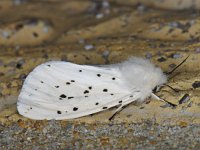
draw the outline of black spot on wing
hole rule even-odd
[[[95,105],[99,105],[98,101],[97,103],[96,101]]]
[[[39,82],[43,83],[45,82],[41,81]]]
[[[108,89],[103,89],[103,92],[108,92]]]
[[[115,80],[117,78],[113,77],[112,80]]]
[[[66,82],[67,85],[70,85],[72,82],[75,82],[75,80],[71,80],[70,82]],[[70,83],[71,82],[71,83]]]
[[[75,97],[68,97],[68,99],[73,99]]]
[[[103,107],[102,109],[107,109],[107,107]]]
[[[79,70],[79,72],[82,72],[82,70]]]
[[[75,107],[74,106],[73,111],[77,111],[78,109],[79,108]]]
[[[119,103],[122,103],[122,100],[120,100]]]
[[[60,97],[61,98],[65,98],[68,97],[64,94],[61,94]]]
[[[98,77],[101,77],[101,74],[97,74]]]
[[[91,90],[92,88],[92,86],[90,86],[87,88]]]
[[[59,86],[55,86],[55,88],[59,88]]]
[[[82,93],[86,94],[89,93],[89,92],[90,91],[86,90]]]
[[[62,112],[58,110],[57,113],[58,114],[62,114]]]

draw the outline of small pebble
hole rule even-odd
[[[193,102],[191,102],[186,106],[188,107],[192,107]]]
[[[30,141],[31,141],[32,138],[31,137],[27,137],[27,140]]]
[[[173,109],[175,109],[177,107],[173,104],[174,105],[167,103],[166,104],[159,107],[165,108],[169,107]]]
[[[200,53],[200,48],[196,48],[196,52],[199,53]]]
[[[49,58],[48,54],[45,53],[42,57],[43,58],[48,59]]]
[[[199,88],[200,86],[200,81],[195,81],[192,85],[193,88]]]
[[[137,8],[138,11],[143,12],[147,9],[146,8],[144,5],[139,5]]]
[[[163,57],[159,58],[158,57],[157,61],[162,62],[163,62],[167,60]]]
[[[21,49],[20,48],[20,45],[16,45],[15,48],[17,50]]]
[[[102,13],[98,13],[96,16],[97,19],[100,19],[104,17],[104,14]]]
[[[171,55],[173,59],[174,58],[177,59],[178,58],[182,58],[182,55],[177,53]]]
[[[126,116],[126,117],[130,118],[132,115],[130,114]]]
[[[185,94],[179,101],[179,104],[185,103],[190,100],[189,94]]]
[[[170,27],[177,28],[178,27],[178,23],[176,22],[171,22],[168,24]]]
[[[157,54],[159,56],[163,55],[164,54],[160,51],[158,51]]]
[[[38,24],[38,20],[36,19],[32,19],[28,21],[27,25],[32,26],[36,26]]]
[[[106,58],[109,56],[110,52],[107,50],[105,50],[102,54],[103,57]]]
[[[48,33],[49,32],[49,28],[50,27],[46,26],[43,28],[43,32]]]
[[[18,5],[22,4],[22,0],[15,0],[13,1],[14,5]]]
[[[196,22],[196,20],[191,20],[189,21],[190,25],[194,25]]]
[[[9,38],[10,37],[10,33],[7,31],[3,31],[2,34],[4,38]]]
[[[22,74],[22,76],[21,74],[19,78],[23,81],[26,79],[27,75],[26,74]]]
[[[167,104],[165,104],[159,107],[166,108],[171,106],[172,105],[165,103]]]
[[[110,9],[105,9],[104,11],[104,15],[109,15],[110,13]]]
[[[92,45],[86,45],[84,46],[85,50],[90,50],[94,49],[94,46]]]
[[[79,41],[77,41],[81,44],[84,44],[85,42],[85,40],[83,39],[79,39]]]
[[[44,133],[47,133],[48,130],[45,128],[41,131]]]
[[[150,59],[151,59],[153,55],[151,53],[148,52],[145,54],[145,58]]]
[[[21,69],[23,65],[25,62],[23,59],[21,60],[19,60],[16,65],[17,70],[18,69]]]
[[[108,1],[106,0],[104,0],[102,3],[102,7],[105,8],[111,7],[110,6],[110,5]]]

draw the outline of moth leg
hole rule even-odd
[[[151,93],[151,97],[155,99],[160,101],[164,101],[165,102],[164,100],[160,98],[156,95],[153,93]]]
[[[118,113],[123,110],[126,106],[132,102],[132,100],[130,101],[128,101],[122,104],[117,108],[113,114],[109,119],[110,122],[116,115]]]
[[[172,90],[176,92],[180,92],[180,90],[178,89],[176,89],[171,86],[167,84],[163,84],[168,87]]]
[[[177,106],[177,105],[170,102],[164,99],[159,98],[158,96],[153,93],[152,92],[151,97],[155,99],[166,103],[172,106],[173,107]]]
[[[110,122],[115,116],[115,115],[123,109],[123,105],[120,105],[115,111],[109,119]]]

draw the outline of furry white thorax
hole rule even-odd
[[[140,58],[134,57],[133,57],[119,64],[119,68],[124,77],[125,81],[130,88],[134,90],[133,87],[137,87],[142,94],[143,92],[143,95],[141,95],[140,101],[142,101],[144,100],[151,95],[152,91],[155,87],[163,84],[166,83],[167,79],[166,75],[163,73],[161,69],[157,67],[148,60]]]

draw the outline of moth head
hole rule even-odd
[[[156,87],[152,90],[153,92],[154,93],[155,93],[159,91],[161,87],[165,86],[163,85],[159,85],[155,86]]]
[[[157,92],[161,89],[160,88],[164,86],[164,85],[167,81],[167,77],[162,71],[160,68],[155,68],[154,73],[153,71],[151,80],[152,86],[151,84],[153,93]]]

